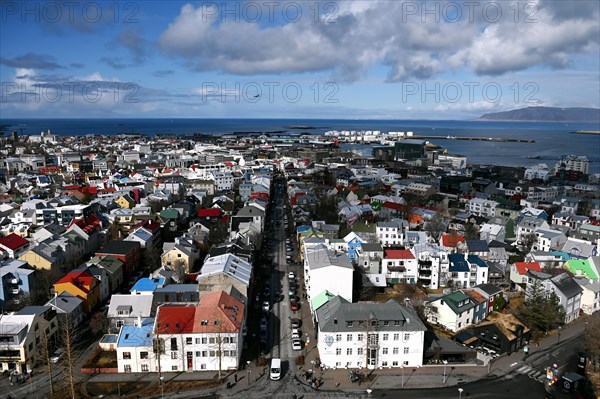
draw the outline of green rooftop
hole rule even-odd
[[[317,295],[315,297],[311,302],[311,307],[312,305],[313,313],[315,311],[326,303],[332,298],[336,296],[330,293],[326,290],[325,290],[323,291]]]
[[[598,275],[594,268],[588,260],[576,260],[572,259],[564,263],[564,268],[570,271],[576,277],[584,277],[589,279],[598,280]]]

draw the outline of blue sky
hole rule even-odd
[[[36,2],[2,1],[0,12],[0,39],[1,117],[124,117],[349,118],[454,119],[473,118],[485,113],[533,105],[600,107],[600,23],[599,2],[543,0],[514,2],[482,1],[268,1],[234,2],[178,2],[174,1],[104,2]]]

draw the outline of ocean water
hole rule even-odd
[[[600,135],[585,135],[572,133],[578,130],[589,130],[600,131],[600,123],[520,122],[472,121],[386,120],[284,119],[145,119],[0,119],[0,126],[4,126],[4,134],[14,131],[24,135],[38,134],[49,129],[56,135],[82,135],[91,134],[110,135],[122,133],[141,133],[150,135],[163,134],[220,134],[240,132],[267,132],[284,131],[297,133],[302,132],[321,134],[329,130],[379,130],[383,132],[396,131],[412,131],[416,135],[440,135],[440,139],[428,139],[433,143],[448,149],[449,152],[467,156],[468,163],[522,166],[527,166],[538,163],[547,163],[550,167],[557,161],[528,159],[532,156],[545,156],[556,157],[564,155],[584,155],[592,159],[600,159]],[[449,136],[458,136],[534,139],[536,143],[505,143],[478,141],[444,140]],[[592,173],[600,173],[600,162],[592,162],[589,167]],[[290,129],[291,126],[309,126],[313,129]]]

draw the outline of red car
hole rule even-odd
[[[300,308],[300,304],[298,302],[294,301],[293,301],[291,302],[290,303],[290,309],[293,311],[298,311]]]

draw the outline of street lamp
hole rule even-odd
[[[159,377],[161,388],[161,399],[164,399],[164,377],[162,376],[160,377]]]
[[[251,371],[249,367],[250,367],[250,365],[251,361],[249,360],[245,363],[247,363],[247,383],[249,387],[250,381],[250,373]]]
[[[444,365],[443,374],[443,384],[447,383],[446,382],[446,367],[448,362],[446,361],[448,360],[444,360],[442,361]]]
[[[402,379],[401,386],[403,389],[404,385],[404,366],[402,365],[400,366],[402,373]]]
[[[458,388],[459,395],[459,399],[463,398],[462,397],[463,388],[462,390],[462,388]]]

